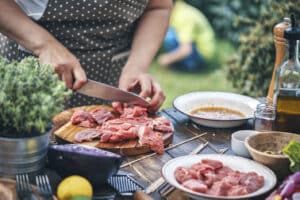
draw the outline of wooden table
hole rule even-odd
[[[252,129],[252,122],[250,119],[248,123],[240,127],[224,129],[217,129],[200,126],[193,123],[185,116],[172,108],[163,110],[159,113],[165,116],[171,120],[175,130],[172,145],[176,144],[200,134],[207,133],[195,141],[194,140],[167,151],[162,155],[156,155],[146,159],[144,159],[128,166],[120,169],[120,173],[130,173],[135,180],[136,180],[145,188],[157,179],[161,177],[161,167],[169,160],[175,157],[186,155],[188,154],[201,143],[208,141],[210,145],[206,146],[199,154],[212,154],[221,153],[217,150],[229,149],[224,154],[233,154],[230,143],[231,134],[237,130],[248,129]],[[95,199],[126,199],[126,198],[118,196],[112,188],[108,186],[96,186],[95,191]],[[174,200],[179,199],[190,199],[179,191],[176,190],[169,195],[164,199],[170,199]],[[144,156],[146,155],[142,155],[138,156],[126,157],[123,164]],[[162,199],[158,191],[151,194],[154,199]],[[258,199],[263,199],[263,197],[259,197]],[[53,182],[55,188],[56,183]]]

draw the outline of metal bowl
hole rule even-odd
[[[44,168],[48,149],[49,142],[49,138],[51,130],[46,133],[41,135],[24,138],[16,138],[0,137],[0,175],[5,177],[14,178],[16,174],[23,173],[37,173]]]

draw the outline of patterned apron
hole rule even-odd
[[[119,78],[122,68],[127,60],[130,47],[137,22],[143,13],[149,0],[67,0],[63,1],[55,0],[49,0],[48,6],[41,19],[37,22],[51,33],[67,48],[78,58],[87,75],[87,78],[112,85],[117,86]],[[0,35],[0,54],[11,60],[20,60],[30,54],[21,49],[16,43]],[[105,101],[75,93],[67,103],[66,107],[72,107],[84,105],[99,104],[105,103]]]

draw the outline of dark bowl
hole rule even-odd
[[[48,164],[49,168],[54,170],[63,178],[72,175],[78,175],[82,176],[86,178],[93,184],[102,184],[106,183],[109,178],[113,175],[117,173],[122,162],[122,158],[120,155],[92,147],[89,147],[77,144],[66,144],[64,145],[50,145],[48,153]]]

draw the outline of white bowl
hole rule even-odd
[[[232,150],[236,155],[248,158],[252,157],[251,156],[245,144],[245,141],[247,137],[257,133],[259,132],[252,130],[241,130],[234,132],[231,136],[231,148]]]
[[[232,93],[222,92],[193,92],[191,93],[185,94],[176,98],[173,103],[174,108],[186,115],[193,121],[198,124],[205,126],[217,128],[226,128],[239,126],[247,122],[249,118],[253,118],[257,105],[261,102],[253,98],[246,96]],[[238,111],[245,116],[237,119],[216,119],[201,117],[190,113],[196,109],[203,107],[221,107],[233,110]]]
[[[267,167],[263,165],[252,160],[236,156],[217,154],[204,154],[200,155],[189,155],[185,156],[177,157],[168,161],[162,168],[162,175],[167,182],[171,185],[180,190],[184,192],[189,196],[194,199],[199,199],[204,200],[211,199],[218,200],[245,199],[249,199],[263,194],[267,192],[272,189],[275,185],[277,180],[274,172]],[[221,161],[224,165],[229,167],[232,169],[237,170],[241,172],[255,172],[259,175],[264,177],[264,185],[259,189],[255,192],[240,196],[215,196],[203,193],[196,192],[184,187],[180,184],[177,181],[174,174],[175,170],[179,167],[189,167],[194,164],[202,160],[203,159],[211,159]]]

